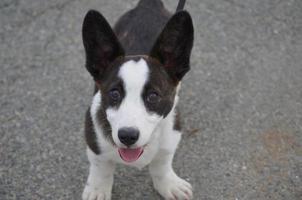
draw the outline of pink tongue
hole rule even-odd
[[[124,148],[119,148],[118,151],[119,153],[121,158],[126,162],[133,162],[137,160],[141,155],[143,152],[143,148],[139,147],[141,148],[132,149]]]

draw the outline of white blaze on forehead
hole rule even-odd
[[[125,88],[126,93],[128,92],[132,92],[136,91],[137,92],[141,92],[148,78],[149,70],[148,66],[145,60],[141,58],[138,62],[131,60],[123,64],[120,69],[118,76],[123,80]]]

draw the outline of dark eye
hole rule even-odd
[[[111,99],[115,101],[119,101],[121,97],[121,95],[118,89],[113,89],[109,91],[109,95]]]
[[[155,104],[159,102],[160,101],[160,97],[156,92],[152,92],[148,94],[146,98],[147,102],[151,104]]]

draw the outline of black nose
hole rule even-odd
[[[124,127],[126,128],[119,129],[118,133],[118,137],[121,142],[126,145],[129,146],[133,144],[138,140],[139,136],[139,130],[135,129],[137,128],[128,127]]]

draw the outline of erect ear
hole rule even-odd
[[[191,17],[189,13],[185,11],[180,11],[173,15],[164,28],[157,40],[151,51],[150,56],[159,60],[164,66],[168,72],[171,76],[179,82],[185,74],[189,71],[190,67],[190,56],[193,43],[194,36],[194,32],[193,25]]]
[[[86,56],[86,67],[88,71],[89,71],[96,81],[101,79],[101,77],[105,69],[110,66],[111,63],[118,57],[124,55],[124,51],[122,47],[112,29],[106,20],[98,11],[90,10],[86,15],[84,19],[82,30],[83,43],[85,48]]]

